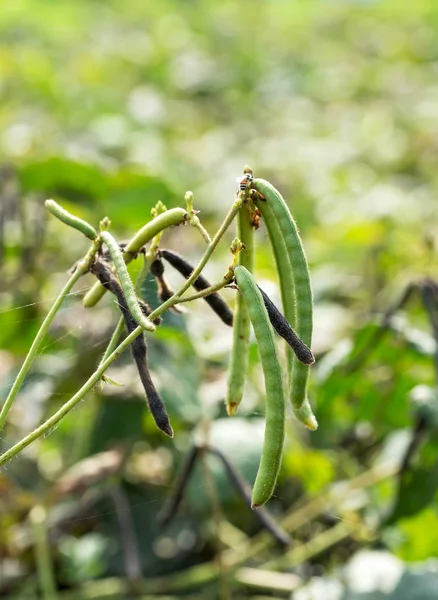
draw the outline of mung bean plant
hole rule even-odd
[[[83,299],[84,307],[92,308],[108,291],[115,296],[121,316],[102,358],[94,373],[60,409],[33,431],[0,456],[0,465],[5,464],[29,445],[57,425],[85,396],[99,381],[110,382],[105,373],[109,367],[129,346],[145,393],[145,398],[151,414],[158,428],[170,437],[174,435],[169,416],[163,401],[154,385],[147,363],[147,338],[160,326],[162,313],[171,308],[177,309],[179,304],[203,299],[226,325],[234,329],[225,402],[230,417],[236,414],[244,394],[244,385],[247,375],[251,324],[254,331],[265,381],[266,399],[266,425],[259,467],[252,491],[251,505],[254,509],[263,506],[272,496],[281,464],[285,430],[286,397],[290,399],[294,415],[309,429],[316,430],[317,422],[306,394],[308,374],[314,359],[311,349],[313,304],[308,265],[296,224],[286,203],[278,190],[266,180],[254,178],[251,168],[245,167],[243,177],[239,177],[236,197],[222,224],[211,239],[193,207],[194,198],[191,192],[185,193],[186,207],[168,210],[159,202],[152,212],[152,219],[139,230],[128,243],[118,243],[109,230],[111,224],[107,216],[102,220],[98,229],[66,211],[53,200],[47,200],[45,206],[52,215],[91,240],[90,248],[84,257],[76,262],[69,278],[43,322],[0,412],[0,430],[40,347],[46,333],[65,297],[84,274],[91,273],[97,280]],[[254,270],[254,249],[261,220],[265,223],[272,248],[279,279],[283,312],[278,309],[264,291],[257,285]],[[204,254],[196,266],[191,265],[184,257],[161,246],[162,231],[189,223],[199,231],[207,244]],[[222,278],[212,285],[201,274],[225,232],[236,218],[237,234],[230,247],[232,259]],[[150,271],[157,281],[161,303],[154,311],[137,295],[141,282]],[[178,290],[172,291],[165,277],[165,263],[183,275],[185,282]],[[143,266],[139,280],[134,284],[125,265],[139,255],[143,257]],[[218,292],[225,287],[234,289],[237,296],[234,313]],[[276,333],[286,341],[286,371],[284,375],[277,347]],[[119,342],[125,327],[128,335]],[[194,287],[196,293],[188,294],[189,287]]]

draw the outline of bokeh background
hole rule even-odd
[[[8,598],[193,598],[285,598],[321,600],[438,599],[437,429],[438,415],[436,388],[438,309],[436,288],[438,160],[438,6],[428,1],[327,2],[166,0],[160,2],[84,0],[2,2],[0,24],[0,393],[2,403],[42,321],[72,266],[87,250],[87,240],[44,213],[44,198],[53,197],[74,213],[96,224],[107,215],[118,239],[127,239],[146,222],[158,199],[169,207],[184,206],[184,191],[193,190],[203,224],[213,234],[234,199],[237,178],[246,163],[282,191],[300,227],[311,270],[315,302],[314,350],[318,361],[312,371],[310,395],[321,427],[311,435],[288,415],[284,463],[275,496],[267,509],[293,540],[286,551],[269,535],[235,490],[221,460],[205,452],[196,465],[177,515],[167,528],[160,527],[157,516],[171,496],[174,477],[194,443],[205,442],[221,450],[249,485],[253,482],[260,454],[264,405],[263,382],[255,344],[251,349],[250,374],[243,403],[236,418],[226,418],[223,402],[232,333],[199,300],[182,315],[169,315],[149,345],[152,374],[171,415],[176,439],[167,439],[153,426],[128,352],[108,373],[124,386],[97,388],[45,438],[33,444],[0,470],[0,594]],[[93,282],[89,275],[66,300],[16,401],[0,437],[3,452],[61,406],[94,371],[118,317],[116,307],[108,296],[94,309],[84,309],[80,299]],[[257,233],[256,277],[279,305],[279,291],[271,252],[263,226]],[[162,242],[196,262],[203,253],[203,241],[195,229],[181,227],[166,234]],[[232,227],[205,273],[214,282],[229,265],[228,243],[235,233]],[[157,303],[155,284],[148,276],[142,294]],[[408,302],[398,306],[409,285],[413,290]],[[129,269],[134,278],[142,267],[138,260]],[[181,280],[169,272],[169,280],[176,286]],[[233,303],[233,291],[223,293]]]

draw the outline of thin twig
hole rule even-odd
[[[210,285],[209,287],[202,290],[195,294],[188,296],[182,297],[177,304],[189,302],[202,298],[205,299],[212,294],[216,292],[230,284],[230,280],[224,277],[221,281],[215,284]]]
[[[193,445],[187,454],[179,469],[175,482],[172,487],[171,495],[168,496],[157,518],[159,525],[163,528],[167,526],[176,515],[184,494],[184,492],[196,462],[200,449],[197,445]]]
[[[249,508],[251,505],[251,491],[249,487],[226,456],[218,448],[209,446],[208,451],[219,458],[223,464],[227,472],[229,478],[238,493],[243,499]],[[265,507],[262,507],[256,511],[253,511],[253,513],[267,531],[284,547],[290,547],[291,541],[289,536],[273,519]]]

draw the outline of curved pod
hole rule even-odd
[[[277,264],[280,262],[279,271],[280,278],[292,270],[295,322],[290,317],[291,308],[284,307],[287,319],[295,328],[297,335],[310,349],[311,345],[313,324],[313,300],[307,261],[297,227],[287,205],[279,192],[268,182],[262,179],[254,179],[251,186],[265,198],[266,202],[259,202],[258,207],[267,225]],[[301,363],[288,352],[289,388],[292,405],[295,410],[300,409],[306,399],[306,391],[309,367]],[[289,295],[282,285],[282,300]],[[283,257],[285,250],[289,261],[290,268]],[[274,219],[276,224],[277,236],[275,232]]]
[[[129,309],[134,320],[144,329],[148,331],[155,331],[155,326],[143,313],[140,306],[121,251],[117,243],[112,235],[107,231],[101,232],[101,238],[107,247],[114,265]]]
[[[244,266],[236,266],[235,271],[236,281],[247,307],[256,337],[265,380],[266,396],[266,425],[261,459],[252,494],[252,508],[254,509],[264,505],[272,495],[281,465],[285,429],[284,425],[285,417],[285,398],[281,367],[276,346],[275,335],[266,310],[262,296],[250,272]]]
[[[45,206],[51,214],[69,226],[76,229],[93,241],[97,236],[97,232],[90,224],[68,212],[52,199],[47,199],[45,202]]]

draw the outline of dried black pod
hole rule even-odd
[[[288,343],[299,360],[306,365],[312,365],[315,361],[313,354],[307,346],[297,335],[293,330],[286,318],[284,316],[261,288],[257,286],[261,293],[271,323],[276,332]]]
[[[208,295],[204,299],[206,302],[225,324],[232,326],[233,324],[233,314],[230,308],[217,292]],[[187,279],[188,279],[194,270],[194,267],[189,263],[182,256],[175,252],[167,249],[162,249],[160,252],[160,256],[166,260],[172,266]],[[210,287],[210,283],[200,274],[193,283],[193,286],[198,292]]]
[[[173,430],[170,424],[169,418],[163,402],[156,389],[151,378],[147,363],[147,347],[143,332],[131,343],[131,349],[147,398],[149,408],[151,413],[158,428],[171,437],[173,437]],[[96,260],[91,268],[91,272],[95,274],[101,283],[115,295],[129,334],[137,328],[137,323],[133,318],[129,310],[120,284],[107,263],[101,260]],[[142,310],[147,310],[147,304],[141,301],[140,305]]]

